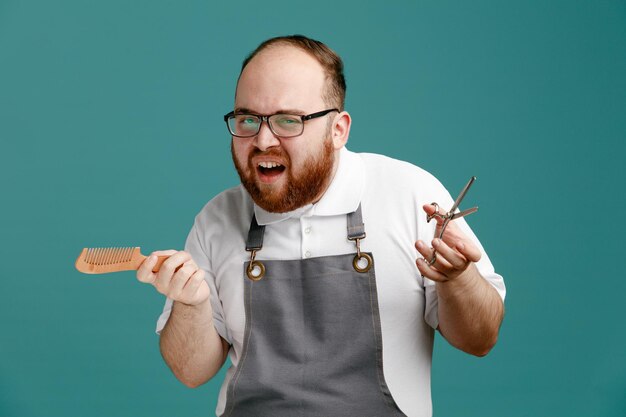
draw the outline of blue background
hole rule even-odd
[[[468,219],[508,286],[507,313],[498,345],[486,358],[478,359],[452,349],[438,336],[434,354],[433,393],[435,416],[622,416],[626,414],[626,351],[623,223],[626,114],[626,3],[622,1],[525,1],[250,2],[78,0],[40,1],[0,0],[0,162],[1,200],[0,416],[213,416],[221,376],[195,391],[178,383],[161,360],[154,328],[164,300],[153,288],[138,283],[131,272],[98,276],[81,275],[72,264],[85,246],[141,246],[143,251],[182,247],[193,218],[208,199],[239,182],[230,160],[229,139],[221,116],[232,108],[234,88],[242,58],[265,38],[298,32],[324,41],[344,58],[348,86],[347,107],[354,119],[349,149],[384,154],[414,163],[434,173],[455,196],[471,174],[479,178],[463,204],[482,208]]]

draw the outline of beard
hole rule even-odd
[[[240,178],[241,182],[256,204],[268,212],[283,213],[291,211],[317,201],[329,185],[334,165],[335,157],[332,140],[328,134],[323,144],[321,152],[317,155],[311,155],[297,173],[295,172],[288,154],[281,148],[274,148],[265,152],[255,149],[248,156],[247,167],[242,166],[235,156],[233,147],[231,142],[231,151],[234,164]],[[259,155],[268,156],[275,156],[287,162],[283,175],[286,175],[286,180],[280,188],[273,187],[262,183],[256,178],[256,168],[252,162],[252,158]]]

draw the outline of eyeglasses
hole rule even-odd
[[[246,138],[256,136],[260,131],[263,121],[266,121],[272,133],[278,137],[283,138],[289,138],[299,136],[303,133],[305,121],[324,116],[333,111],[339,112],[339,109],[329,109],[307,115],[284,114],[280,113],[271,115],[237,114],[233,111],[223,116],[229,131],[234,137]]]

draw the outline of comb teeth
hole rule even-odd
[[[84,258],[84,260],[87,264],[96,265],[107,265],[127,262],[131,262],[134,247],[115,247],[111,248],[88,248]]]

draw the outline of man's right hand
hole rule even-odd
[[[210,293],[208,285],[204,279],[205,274],[192,259],[190,254],[184,251],[167,250],[165,251],[155,251],[148,256],[137,271],[137,278],[140,282],[152,284],[160,293],[175,301],[188,305],[193,306],[203,303],[207,301]],[[151,272],[156,263],[158,256],[170,256],[163,263],[157,273]]]

